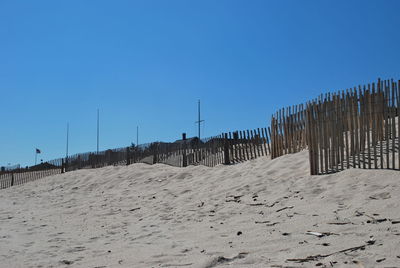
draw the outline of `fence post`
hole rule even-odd
[[[126,150],[126,165],[130,165],[131,164],[130,161],[131,160],[130,157],[130,147],[128,146]]]
[[[229,153],[229,149],[228,134],[226,133],[223,134],[224,140],[224,163],[225,165],[229,165],[230,163]]]
[[[64,172],[65,168],[64,159],[61,159],[61,173],[64,173],[65,171]]]
[[[15,173],[11,172],[11,186],[15,185],[14,184],[14,174]]]
[[[314,155],[314,144],[315,140],[313,140],[313,134],[312,136],[313,128],[315,127],[313,124],[313,118],[312,112],[313,114],[312,104],[308,104],[306,110],[307,114],[306,125],[306,136],[308,145],[309,153],[310,174],[311,175],[317,175],[317,172],[315,171],[314,160],[315,162]]]
[[[153,151],[154,149],[153,156],[153,164],[156,164],[158,161],[158,154],[157,156],[158,152],[158,144],[159,143],[155,144],[154,148]]]
[[[187,167],[187,162],[186,147],[186,133],[182,133],[183,146],[183,150],[182,165],[183,167]]]

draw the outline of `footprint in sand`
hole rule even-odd
[[[379,200],[387,199],[391,198],[391,196],[389,192],[381,192],[383,193],[375,194],[369,197],[370,199]]]
[[[93,242],[99,239],[101,237],[91,237],[90,239],[89,237],[89,242]]]
[[[218,266],[222,264],[229,263],[234,261],[237,259],[242,259],[246,257],[248,253],[246,252],[242,252],[237,255],[230,258],[221,256],[215,257],[206,264],[205,263],[204,268],[212,268]]]
[[[33,240],[32,242],[28,242],[24,244],[23,243],[23,247],[30,247],[34,244]]]
[[[83,251],[86,249],[84,246],[77,246],[66,250],[67,253],[73,253]]]

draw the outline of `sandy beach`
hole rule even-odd
[[[210,168],[202,166],[179,168],[161,164],[152,165],[138,164],[75,171],[46,178],[0,191],[0,267],[197,267],[201,268],[216,267],[400,267],[400,191],[398,171],[349,169],[335,174],[319,176],[309,176],[308,151],[298,153],[271,160],[265,157],[235,165]]]

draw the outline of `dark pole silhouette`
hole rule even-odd
[[[198,124],[198,137],[200,141],[200,126],[203,121],[204,123],[204,120],[201,120],[200,111],[200,100],[198,100],[198,121],[194,122]]]
[[[97,155],[99,152],[99,109],[97,109]]]
[[[69,123],[67,123],[67,133],[66,148],[66,158],[68,158],[69,141]]]

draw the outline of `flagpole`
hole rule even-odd
[[[97,109],[97,154],[99,154],[99,109]]]
[[[68,154],[69,140],[69,123],[67,123],[67,134],[66,149],[66,158],[68,158]]]

